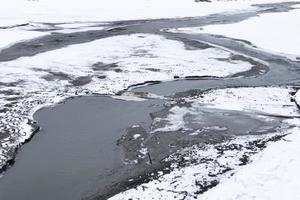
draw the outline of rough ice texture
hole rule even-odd
[[[300,17],[300,12],[299,8],[288,12],[280,13],[275,13],[263,14],[238,23],[231,24],[217,25],[212,25],[201,27],[182,28],[175,31],[180,32],[193,34],[202,33],[207,33],[219,35],[223,35],[228,37],[245,40],[250,42],[254,45],[260,48],[279,53],[296,55],[300,55],[300,40],[295,39],[300,35],[300,21],[298,20]]]
[[[273,133],[267,135],[245,136],[240,136],[230,141],[215,145],[196,145],[192,147],[183,149],[168,158],[174,162],[170,173],[159,176],[159,178],[126,191],[112,197],[111,200],[126,199],[196,199],[253,199],[279,199],[285,195],[291,199],[297,199],[299,188],[297,171],[299,164],[299,146],[300,142],[298,134],[300,128],[300,122],[298,118],[283,120],[282,126]],[[195,113],[199,107],[209,107],[232,110],[237,110],[266,115],[286,115],[299,116],[296,104],[292,103],[290,93],[292,90],[287,88],[261,87],[256,88],[245,88],[223,89],[208,92],[198,97],[186,99],[192,103],[190,107],[185,108],[174,107],[173,112],[167,117],[170,123],[170,128],[165,131],[172,130],[176,123],[183,127],[184,122],[182,117],[174,119],[173,115],[177,115],[182,116],[186,113],[192,112]],[[278,143],[272,143],[272,141],[277,141],[287,134],[291,134]],[[230,99],[232,106],[227,108]],[[250,162],[254,163],[245,167]],[[283,193],[279,194],[281,190]]]
[[[10,152],[31,136],[32,131],[19,125],[26,123],[35,126],[32,121],[32,114],[38,109],[45,106],[52,105],[72,96],[96,94],[114,94],[131,86],[149,81],[161,81],[172,80],[174,76],[184,77],[187,76],[218,76],[223,77],[235,73],[248,70],[252,67],[250,63],[236,60],[229,62],[221,61],[217,58],[230,58],[232,56],[230,52],[215,48],[210,48],[202,50],[186,50],[183,43],[166,39],[161,36],[146,34],[132,34],[134,35],[117,36],[82,44],[74,45],[44,53],[31,57],[25,57],[12,61],[0,63],[1,70],[0,79],[0,130],[1,134],[0,163],[0,167],[11,158]]]

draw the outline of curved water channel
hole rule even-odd
[[[186,138],[178,133],[167,134],[159,137],[160,145],[156,147],[152,141],[153,137],[149,133],[153,115],[167,112],[163,99],[148,99],[140,102],[115,99],[108,96],[94,96],[69,99],[65,102],[52,108],[45,108],[37,112],[34,116],[41,129],[28,144],[24,146],[17,156],[16,163],[4,173],[0,181],[0,199],[7,200],[27,199],[36,200],[41,199],[72,200],[81,199],[86,197],[97,198],[110,196],[123,190],[125,186],[115,187],[116,183],[126,180],[130,177],[142,175],[162,167],[159,161],[178,149],[197,143],[207,142],[208,137]],[[131,88],[134,93],[147,92],[173,99],[175,93],[188,94],[190,90],[203,90],[232,87],[299,85],[299,75],[300,63],[281,56],[265,52],[239,41],[223,37],[205,34],[192,35],[177,33],[169,33],[162,30],[166,28],[174,28],[238,22],[263,13],[288,11],[294,3],[283,3],[278,4],[261,5],[258,10],[238,13],[217,14],[198,18],[168,19],[156,20],[115,22],[111,24],[117,28],[104,31],[93,31],[65,34],[54,34],[31,41],[17,44],[0,52],[0,61],[7,61],[16,59],[23,56],[31,56],[72,44],[77,44],[117,35],[136,33],[143,33],[160,34],[170,39],[184,42],[188,46],[194,48],[202,48],[206,45],[215,45],[229,49],[264,62],[269,65],[264,65],[250,59],[255,65],[252,70],[226,78],[206,77],[193,77],[195,80],[178,80]],[[244,134],[251,130],[259,130],[267,125],[272,128],[279,126],[280,121],[268,123],[240,112],[228,112],[227,117],[221,116],[218,112],[207,110],[206,123],[217,124],[226,124],[229,133]],[[137,144],[125,138],[130,135],[139,134],[149,141],[149,145],[156,149],[151,152],[153,165],[147,165],[148,159],[135,166],[124,164],[124,157],[130,158],[137,155],[131,152],[138,150]],[[219,137],[215,137],[213,142],[217,143],[226,140],[226,134]],[[169,149],[169,143],[175,144],[175,148]],[[132,125],[139,125],[133,129]],[[126,151],[129,145],[131,149]]]

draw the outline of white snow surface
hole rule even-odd
[[[300,147],[299,149],[300,141],[300,127],[299,129],[300,119],[289,121],[298,127],[291,129],[291,134],[285,137],[285,139],[271,145],[253,158],[253,162],[240,170],[232,177],[206,193],[199,199],[203,200],[254,200],[252,199],[263,200],[300,199],[300,187],[299,183],[300,175],[299,171],[300,161]]]
[[[171,124],[171,128],[176,124],[183,124],[183,117],[175,119],[171,116],[178,113],[182,116],[186,113],[195,112],[200,108],[208,106],[219,109],[237,110],[254,113],[260,115],[263,108],[263,117],[269,118],[264,115],[282,115],[289,114],[297,117],[292,119],[282,120],[282,127],[275,132],[268,135],[254,136],[240,136],[230,141],[216,146],[233,147],[240,147],[238,148],[226,148],[220,153],[214,145],[196,146],[182,150],[179,154],[188,162],[191,158],[197,161],[184,167],[180,167],[174,166],[170,174],[161,175],[159,178],[116,195],[109,199],[113,200],[130,199],[134,200],[161,199],[199,199],[211,200],[218,199],[232,200],[265,199],[281,199],[286,196],[289,199],[298,199],[300,190],[298,182],[299,178],[298,170],[300,162],[299,151],[300,139],[299,134],[300,128],[299,111],[296,104],[292,103],[290,93],[292,89],[286,88],[264,87],[259,87],[255,88],[243,88],[221,89],[205,93],[203,97],[187,98],[192,103],[190,107],[183,108],[175,107],[168,118]],[[260,151],[249,144],[253,141],[264,140],[275,135],[284,135],[290,134],[278,142],[267,142],[267,149]],[[205,185],[205,182],[216,181],[221,183],[204,194],[199,194],[199,184]],[[240,166],[240,161],[245,155],[250,156],[251,164],[244,166]],[[177,158],[176,154],[170,156],[170,160]],[[231,104],[236,106],[227,107],[230,98]],[[200,161],[204,159],[212,159],[204,162]],[[223,170],[232,169],[227,172]],[[216,104],[221,104],[218,108]],[[198,132],[194,134],[202,134]]]
[[[182,28],[175,30],[170,31],[192,34],[207,33],[211,34],[222,35],[233,38],[245,40],[250,42],[254,45],[262,49],[278,53],[292,55],[300,56],[300,40],[296,38],[300,35],[300,11],[299,6],[295,6],[296,9],[288,12],[278,13],[273,13],[263,14],[256,17],[251,18],[241,22],[231,24],[215,25],[210,25],[202,27],[198,27]]]
[[[96,21],[134,20],[139,19],[170,18],[179,17],[202,16],[214,13],[229,11],[234,11],[240,9],[251,9],[251,4],[259,3],[278,2],[282,2],[282,0],[254,0],[232,1],[214,1],[210,3],[204,2],[196,2],[192,0],[125,0],[73,0],[1,0],[0,15],[0,26],[10,26],[14,24],[20,24],[30,22],[61,22]]]
[[[6,153],[11,149],[16,147],[31,136],[32,132],[20,125],[27,121],[31,121],[33,113],[38,109],[44,106],[52,105],[72,96],[96,94],[114,94],[127,88],[132,85],[139,84],[149,81],[162,81],[173,80],[174,76],[184,77],[194,75],[202,76],[203,75],[223,77],[235,73],[248,70],[252,67],[250,63],[235,60],[231,62],[221,61],[217,58],[230,58],[233,54],[227,51],[215,48],[210,48],[202,50],[186,50],[184,44],[180,42],[167,39],[161,36],[146,34],[135,34],[112,37],[98,40],[87,43],[73,45],[63,48],[43,53],[30,57],[23,57],[13,61],[0,63],[1,70],[0,77],[0,111],[0,128],[3,132],[7,132],[9,136],[1,141],[0,156],[0,166],[7,160]],[[111,65],[109,68],[105,65]]]

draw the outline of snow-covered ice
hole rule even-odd
[[[154,124],[157,123],[161,123],[162,119],[163,120],[167,122],[167,124],[166,126],[154,129],[152,132],[156,132],[160,131],[161,132],[176,131],[182,129],[186,129],[185,123],[184,120],[184,116],[188,114],[195,114],[195,113],[192,109],[182,108],[178,106],[176,106],[170,109],[170,113],[166,119],[158,118],[154,118]]]

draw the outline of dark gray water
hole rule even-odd
[[[21,199],[36,200],[72,200],[76,200],[94,188],[97,188],[101,181],[106,181],[100,177],[106,177],[111,173],[111,169],[115,169],[122,165],[122,159],[120,150],[116,144],[117,140],[126,128],[134,124],[140,124],[146,127],[150,124],[151,120],[149,113],[161,109],[162,102],[157,100],[152,100],[141,102],[128,102],[114,99],[107,97],[86,97],[69,100],[64,104],[51,108],[44,109],[36,113],[35,117],[43,129],[25,146],[17,157],[16,164],[7,171],[1,179],[0,188],[0,200],[17,200]]]

